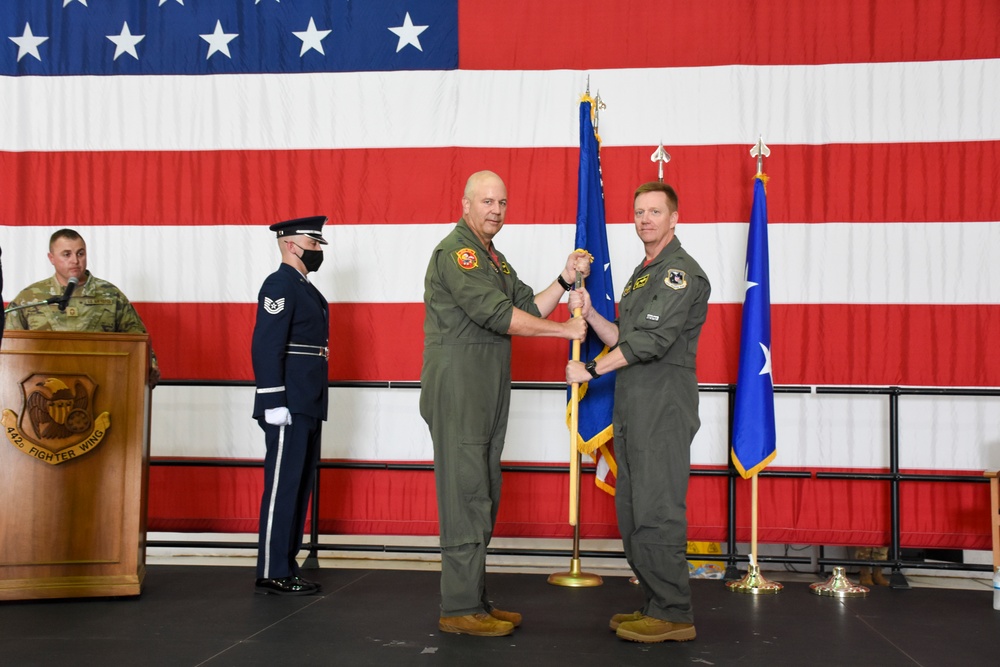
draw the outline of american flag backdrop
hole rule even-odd
[[[510,200],[507,226],[495,240],[525,281],[539,289],[551,282],[574,241],[579,143],[578,101],[588,82],[607,104],[599,124],[613,282],[621,286],[643,253],[631,223],[631,190],[657,175],[649,155],[661,141],[673,157],[664,173],[681,198],[678,237],[711,277],[714,292],[697,359],[701,383],[736,381],[747,228],[756,163],[748,151],[761,135],[772,151],[767,160],[774,384],[1000,387],[1000,4],[995,0],[793,0],[678,2],[583,0],[6,0],[0,4],[0,231],[7,301],[23,286],[52,274],[45,256],[48,236],[58,227],[75,227],[88,241],[90,270],[124,289],[146,323],[165,379],[251,380],[250,341],[257,288],[279,261],[268,223],[313,214],[329,215],[327,259],[314,281],[331,302],[331,379],[373,383],[333,390],[323,453],[325,459],[418,463],[432,459],[429,435],[417,412],[418,391],[390,385],[419,379],[422,344],[422,280],[430,251],[460,215],[461,190],[469,173],[490,168],[506,179]],[[777,457],[769,469],[884,470],[888,464],[885,397],[778,393],[776,400]],[[888,541],[888,487],[871,483],[775,480],[761,485],[761,542],[860,544]],[[153,456],[251,459],[263,456],[262,436],[251,418],[252,387],[164,386],[153,391]],[[995,398],[909,398],[901,402],[901,464],[909,470],[970,472],[1000,467],[1000,406]],[[368,469],[323,472],[324,531],[435,534],[436,511],[431,473]],[[259,499],[259,470],[152,469],[149,524],[151,529],[254,530]],[[914,483],[904,488],[903,544],[984,548],[989,544],[985,487]],[[515,390],[505,457],[508,462],[566,463],[563,391]],[[507,476],[498,535],[565,535],[565,475],[515,473]],[[726,396],[706,392],[691,458],[697,467],[725,467],[728,455]],[[689,497],[690,539],[719,539],[726,529],[722,480],[695,477]],[[562,340],[516,340],[513,380],[560,381],[566,356]],[[611,499],[584,483],[583,536],[615,536]]]

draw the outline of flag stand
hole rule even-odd
[[[763,158],[770,155],[770,150],[760,137],[749,153],[757,161],[757,172],[754,179],[754,194],[747,239],[746,284],[741,328],[740,353],[732,429],[732,458],[742,477],[751,479],[751,549],[747,574],[742,580],[726,583],[730,591],[754,594],[778,593],[784,586],[769,581],[761,575],[758,563],[758,474],[775,456],[775,430],[771,352],[769,270],[767,241],[766,176],[763,172]]]
[[[781,583],[768,581],[760,572],[757,562],[757,554],[758,476],[755,472],[751,477],[752,489],[751,528],[751,551],[747,574],[740,581],[726,583],[731,592],[754,594],[774,594],[779,592],[783,587]]]
[[[569,522],[573,529],[573,548],[569,571],[550,574],[547,582],[554,585],[572,587],[590,587],[602,585],[603,581],[599,575],[581,572],[579,554],[579,511],[580,489],[580,453],[577,447],[579,428],[579,383],[571,383],[570,426],[571,435],[569,485]],[[572,344],[572,360],[580,361],[581,341],[574,340]],[[577,271],[576,280],[576,287],[583,287],[583,277]],[[582,316],[582,308],[576,308],[573,312],[574,319]]]
[[[550,574],[547,580],[550,584],[567,587],[593,587],[603,585],[603,580],[600,575],[581,571],[579,553],[579,523],[574,524],[573,548],[569,571]],[[577,484],[577,494],[580,488]],[[579,452],[575,455],[579,458]]]
[[[817,595],[823,596],[840,598],[857,597],[866,597],[869,591],[867,587],[853,584],[847,576],[845,568],[841,566],[833,567],[833,573],[827,581],[814,583],[810,585],[810,592]]]

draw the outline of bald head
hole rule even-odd
[[[504,186],[502,179],[495,173],[491,171],[485,170],[474,173],[468,178],[463,195],[465,199],[472,199],[472,196],[475,192],[476,188],[490,181],[497,183],[502,186]]]
[[[492,239],[503,225],[507,207],[507,190],[501,178],[491,171],[480,171],[470,176],[467,182],[462,202],[463,206],[463,218],[485,247],[489,248]]]

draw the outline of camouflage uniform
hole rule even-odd
[[[2,261],[0,261],[0,304],[3,304],[2,297],[3,280],[2,265]],[[2,341],[3,333],[5,327],[6,317],[0,319],[0,341]],[[0,256],[2,256],[2,249],[0,249]]]
[[[148,333],[138,314],[126,296],[113,283],[97,278],[87,271],[86,280],[74,290],[68,306],[62,311],[54,304],[43,304],[8,313],[5,318],[7,330],[86,332],[111,332],[144,334]],[[8,306],[15,306],[47,300],[51,297],[63,295],[65,288],[54,275],[22,290]],[[157,368],[155,355],[151,351],[153,368]]]
[[[515,307],[539,317],[532,289],[519,280],[516,273],[496,247],[497,265],[463,218],[433,252],[425,278],[425,344],[421,377],[420,412],[430,430],[433,444],[441,549],[441,615],[445,617],[487,612],[492,608],[485,587],[486,552],[496,521],[501,485],[501,458],[507,426],[511,386],[511,337],[508,332]]]
[[[647,602],[641,611],[648,616],[675,623],[694,623],[688,569],[685,557],[687,542],[686,497],[690,468],[690,445],[700,425],[695,361],[699,336],[706,317],[711,288],[707,275],[674,237],[651,263],[638,265],[627,283],[619,304],[619,348],[629,365],[616,370],[614,409],[614,443],[618,469],[616,484],[616,512],[627,560],[643,588]]]

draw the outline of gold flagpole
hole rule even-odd
[[[579,430],[579,396],[580,384],[575,382],[571,384],[570,424],[570,462],[569,485],[569,514],[568,521],[571,526],[578,527],[579,513],[580,456],[577,445]],[[580,361],[581,342],[575,339],[572,343],[572,361]],[[578,271],[576,277],[576,286],[580,288],[583,284],[583,279]],[[582,308],[573,309],[573,318],[582,317]]]
[[[580,534],[579,521],[580,479],[580,454],[578,446],[579,434],[579,411],[580,383],[572,383],[570,405],[570,462],[569,485],[569,523],[573,528],[573,542],[571,562],[569,571],[550,574],[548,578],[549,584],[572,587],[589,587],[603,585],[603,580],[599,575],[581,572],[580,568],[579,547]],[[595,134],[597,129],[597,118],[600,109],[604,106],[598,93],[597,97],[592,103]],[[573,341],[571,357],[573,361],[580,361],[581,341]],[[575,277],[575,288],[582,288],[584,284],[583,275],[578,271]],[[582,317],[582,308],[574,308],[573,313],[574,318]],[[589,77],[588,75],[585,99],[589,99]]]
[[[758,475],[755,471],[751,477],[752,498],[751,503],[751,551],[747,574],[739,581],[726,583],[729,591],[754,594],[771,594],[779,592],[783,587],[780,583],[770,581],[761,575],[758,564],[757,540],[758,526]],[[763,158],[769,156],[770,151],[759,136],[758,142],[751,149],[749,154],[757,160],[757,176],[761,176],[763,172]]]
[[[577,446],[579,430],[579,383],[572,383],[570,405],[570,461],[569,484],[569,523],[573,528],[573,548],[569,572],[552,573],[548,578],[549,584],[571,587],[590,587],[602,585],[603,581],[599,575],[581,572],[580,568],[579,547],[580,532],[579,525],[580,475],[580,454]],[[572,346],[572,361],[580,361],[581,341],[574,340]],[[575,283],[577,288],[583,287],[583,277],[577,271]],[[576,308],[573,312],[573,318],[582,317],[582,308]]]
[[[752,492],[751,513],[751,554],[747,573],[741,580],[727,583],[728,590],[735,592],[754,594],[776,594],[783,588],[782,584],[768,580],[761,574],[757,562],[757,537],[758,515],[758,476],[755,472],[751,477]]]

